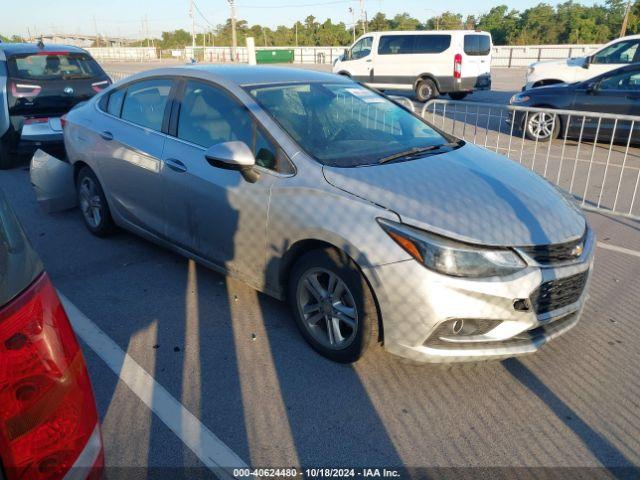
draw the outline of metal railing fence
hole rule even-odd
[[[577,198],[583,208],[617,214],[640,219],[640,117],[568,110],[560,110],[445,100],[432,100],[422,107],[421,115],[435,126],[457,137],[504,155],[541,175]]]

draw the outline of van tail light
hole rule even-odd
[[[0,449],[6,480],[25,479],[45,480],[62,479],[72,466],[81,466],[86,472],[86,477],[99,478],[104,463],[102,442],[94,396],[82,354],[77,340],[55,290],[46,274],[42,274],[19,296],[0,310],[0,424]]]
[[[92,89],[97,93],[101,92],[104,89],[108,87],[111,83],[108,79],[103,81],[97,82],[91,84]]]
[[[462,55],[458,53],[454,57],[454,68],[453,75],[455,79],[460,79],[462,75]]]
[[[40,93],[42,89],[41,85],[12,82],[10,87],[12,96],[15,98],[32,98],[37,97]]]

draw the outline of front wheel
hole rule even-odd
[[[558,116],[552,113],[540,112],[535,112],[528,115],[525,114],[525,123],[524,128],[526,137],[535,141],[546,142],[554,139],[558,137],[560,130],[560,120]]]
[[[342,252],[332,249],[312,251],[302,256],[293,267],[289,280],[288,298],[298,327],[305,340],[320,354],[334,361],[342,363],[353,363],[361,357],[371,341],[377,339],[378,321],[378,314],[370,287],[353,261]]]
[[[78,201],[85,225],[90,232],[99,237],[104,237],[112,233],[115,227],[103,190],[94,172],[88,167],[83,167],[78,174],[76,182]]]

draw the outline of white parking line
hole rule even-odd
[[[63,295],[59,293],[64,308],[76,333],[107,365],[157,416],[165,425],[179,437],[186,446],[190,448],[201,461],[219,477],[234,478],[231,471],[235,468],[247,468],[246,464],[225,444],[190,412],[132,358],[125,352],[91,320]]]
[[[640,258],[640,251],[638,251],[617,246],[608,244],[601,242],[597,242],[597,246],[604,249],[616,252],[621,253]]]

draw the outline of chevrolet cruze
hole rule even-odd
[[[88,230],[103,237],[119,226],[224,273],[236,276],[259,290],[289,302],[302,336],[322,355],[339,362],[355,362],[370,344],[380,342],[389,352],[418,361],[445,362],[496,359],[529,353],[576,325],[584,303],[593,259],[594,235],[572,200],[534,173],[505,158],[445,134],[391,100],[344,77],[289,68],[234,66],[194,66],[152,70],[119,82],[72,111],[63,120],[65,147],[74,172],[79,205]]]

